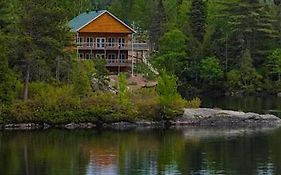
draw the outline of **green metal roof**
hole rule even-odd
[[[73,19],[69,22],[69,27],[70,27],[72,32],[76,32],[77,31],[86,25],[94,19],[98,17],[100,15],[106,11],[104,10],[100,10],[98,11],[92,11],[83,13],[79,15]]]

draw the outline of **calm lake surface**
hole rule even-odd
[[[105,130],[101,131],[97,130],[77,130],[73,131],[61,130],[31,131],[8,131],[0,132],[0,175],[7,175],[79,175],[114,174],[136,175],[161,174],[166,175],[170,174],[199,175],[197,174],[210,175],[216,174],[245,175],[281,174],[281,128],[276,129],[252,130],[223,128],[225,129],[213,128],[183,128],[181,129],[148,129],[123,131]],[[227,99],[223,102],[214,98],[203,104],[222,108],[228,103],[233,106],[225,106],[229,109],[246,109],[250,111],[255,108],[255,112],[280,109],[280,104],[279,99],[272,100],[264,101],[251,100],[242,104],[234,100]],[[255,106],[253,101],[257,102]]]
[[[25,132],[0,132],[0,171],[1,175],[16,175],[20,174],[41,175],[65,175],[124,174],[133,175],[162,174],[207,174],[232,174],[236,175],[269,174],[280,174],[281,170],[281,129],[261,131],[233,130],[229,129],[225,130],[213,129],[184,129],[178,130],[174,129],[164,130],[156,130],[112,131],[98,131],[94,130],[82,131],[72,131],[56,130]]]
[[[213,108],[216,107],[224,109],[236,110],[248,112],[267,113],[272,113],[281,117],[281,97],[273,96],[258,97],[254,96],[240,97],[208,97],[204,96],[206,97],[202,97],[203,107],[209,107]]]

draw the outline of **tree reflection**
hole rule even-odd
[[[180,130],[159,130],[111,131],[106,131],[100,132],[96,130],[80,131],[69,131],[59,130],[28,132],[0,132],[0,164],[1,174],[40,174],[44,175],[61,174],[156,174],[267,174],[281,171],[280,167],[281,163],[281,152],[280,141],[281,129],[268,133],[260,132],[256,132],[249,134],[243,133],[239,135],[223,135],[218,134],[214,137],[202,137],[202,131]],[[217,131],[209,129],[208,132],[216,133]],[[225,130],[220,132],[228,133]]]

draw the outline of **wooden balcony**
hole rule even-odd
[[[148,44],[146,43],[133,43],[133,48],[131,43],[80,43],[76,44],[78,49],[81,50],[132,50],[132,49],[136,51],[148,51],[149,49]]]
[[[132,62],[131,60],[123,59],[125,60],[117,59],[105,59],[107,63],[106,66],[109,67],[118,67],[116,66],[125,67],[131,67],[132,63]]]

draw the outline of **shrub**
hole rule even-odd
[[[120,104],[125,106],[128,105],[128,93],[127,80],[125,74],[121,73],[120,75],[119,73],[118,80],[118,97]]]
[[[197,97],[191,100],[187,101],[186,107],[189,108],[199,108],[201,105],[201,99]]]
[[[134,91],[130,96],[130,100],[132,105],[135,110],[137,110],[137,114],[139,119],[144,119],[153,120],[157,118],[157,115],[159,115],[160,109],[159,97],[155,90],[153,89],[139,89],[141,90]]]
[[[182,111],[186,104],[186,102],[180,95],[177,91],[177,80],[174,75],[169,75],[164,71],[163,71],[158,81],[157,91],[159,95],[160,104],[162,109],[162,117],[164,117],[164,119],[170,118],[176,116],[179,112],[182,113]]]
[[[95,71],[94,66],[92,61],[84,61],[82,62],[77,62],[75,66],[75,68],[73,72],[73,78],[74,92],[81,98],[88,96],[93,90],[92,91],[91,83],[91,79],[93,78]]]
[[[70,109],[75,108],[80,105],[80,100],[79,98],[74,92],[73,86],[70,85],[68,86],[65,85],[61,87],[57,87],[49,86],[44,89],[44,91],[39,91],[36,97],[34,98],[40,106],[46,109],[50,109],[51,108],[56,109],[60,108],[65,109]]]

